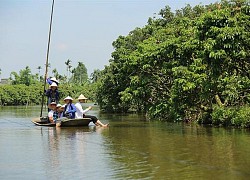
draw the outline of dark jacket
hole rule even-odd
[[[58,103],[59,101],[59,97],[60,99],[59,94],[59,92],[57,88],[55,91],[52,91],[52,89],[47,89],[49,90],[46,90],[45,94],[48,98],[48,104],[52,103],[50,102],[54,102]]]

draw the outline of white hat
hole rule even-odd
[[[51,102],[48,106],[49,109],[52,109],[52,105],[56,105],[56,102]]]
[[[57,87],[57,84],[55,82],[51,82],[53,83],[49,86],[53,87]]]
[[[87,100],[89,98],[87,98],[83,95],[82,94],[78,97],[79,101],[80,99]]]
[[[61,104],[57,104],[58,105],[55,107],[59,108],[57,107],[62,107],[62,105]]]
[[[54,82],[59,83],[59,82],[54,76],[53,78],[49,79]]]
[[[72,100],[74,99],[69,96],[67,96],[64,100],[64,101],[67,100]]]

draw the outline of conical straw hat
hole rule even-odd
[[[86,98],[82,93],[78,98],[78,100],[83,99],[83,100],[87,100],[89,98]]]
[[[54,77],[53,76],[50,80],[56,83],[59,83],[59,81]]]
[[[64,101],[67,100],[72,100],[74,99],[69,96],[67,96],[64,100]]]
[[[61,104],[57,104],[56,108],[57,107],[58,108],[63,106]]]
[[[49,86],[53,87],[57,87],[57,84],[55,82],[51,82],[53,83]]]
[[[52,109],[52,105],[57,105],[56,102],[51,102],[48,106],[49,109]]]

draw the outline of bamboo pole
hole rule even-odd
[[[42,101],[41,108],[40,117],[42,117],[43,108],[45,96],[46,85],[48,70],[49,55],[50,45],[51,36],[52,24],[53,17],[54,5],[54,0],[52,2],[51,12],[50,21],[49,31],[48,40],[47,49],[46,60],[46,64],[44,80],[44,87],[42,95]]]

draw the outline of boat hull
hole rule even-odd
[[[56,124],[54,123],[49,123],[47,118],[45,117],[39,117],[41,118],[36,118],[32,119],[32,121],[35,125],[40,126],[55,127],[53,126],[62,127],[73,127],[88,126],[89,122],[90,124],[91,119],[89,118],[72,119],[62,118],[64,119],[58,119],[57,123]]]
[[[43,126],[52,127],[57,125],[54,123],[50,123],[48,122],[48,118],[46,117],[38,117],[40,118],[35,118],[30,121],[32,122],[36,125],[39,126]]]
[[[84,126],[88,126],[88,124],[89,124],[91,120],[90,118],[86,118],[72,119],[66,119],[67,118],[60,120],[60,119],[57,121],[56,126],[63,127],[75,127]]]

